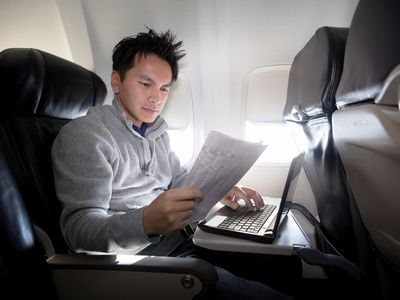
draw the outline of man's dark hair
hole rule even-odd
[[[123,80],[127,71],[134,66],[134,59],[137,54],[143,55],[154,54],[168,62],[171,67],[172,73],[172,81],[176,81],[178,74],[178,60],[182,58],[185,54],[180,48],[182,45],[182,41],[175,42],[176,36],[170,30],[158,33],[151,29],[147,33],[143,32],[138,34],[135,36],[130,36],[123,39],[114,47],[112,56],[113,64],[113,70],[118,71],[121,77],[121,80]]]

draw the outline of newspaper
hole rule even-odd
[[[220,200],[233,188],[252,166],[265,149],[267,145],[249,142],[228,136],[216,131],[211,131],[208,136],[201,150],[188,175],[182,183],[181,187],[193,187],[198,188],[203,192],[203,197],[199,200],[191,218],[190,223],[196,222],[202,220],[213,206]]]

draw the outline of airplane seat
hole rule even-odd
[[[400,189],[399,179],[400,169],[400,114],[399,110],[400,98],[400,20],[398,16],[400,9],[400,2],[395,0],[380,1],[362,0],[357,7],[352,20],[345,52],[343,74],[336,95],[336,102],[339,109],[333,115],[333,136],[341,157],[363,222],[368,231],[371,248],[375,255],[377,268],[379,272],[382,293],[385,299],[398,299],[400,294],[400,203],[399,199]]]
[[[335,107],[335,92],[340,79],[348,28],[325,27],[318,28],[313,36],[294,58],[289,76],[287,100],[284,112],[285,120],[293,130],[298,144],[305,146],[304,170],[314,195],[320,220],[321,234],[326,235],[338,252],[348,257],[355,258],[357,252],[354,243],[354,239],[349,202],[349,197],[345,177],[339,156],[333,141],[331,122],[331,117]],[[327,252],[335,252],[321,237],[319,246]]]
[[[61,127],[74,118],[86,114],[89,108],[103,103],[107,92],[104,82],[94,73],[76,64],[41,50],[28,48],[10,48],[0,52],[0,85],[2,92],[2,108],[0,112],[0,159],[1,163],[0,202],[0,256],[0,276],[2,284],[7,285],[8,281],[18,285],[22,294],[22,284],[33,284],[36,289],[48,288],[49,294],[54,286],[59,298],[66,299],[129,299],[136,295],[150,299],[162,295],[168,298],[191,298],[206,292],[209,287],[214,285],[217,279],[216,270],[207,262],[192,258],[154,257],[143,256],[91,255],[73,253],[66,246],[59,227],[59,220],[61,208],[55,193],[50,153],[53,140]]]
[[[52,142],[60,129],[70,120],[80,115],[84,115],[91,106],[102,104],[105,98],[106,90],[104,82],[94,73],[85,71],[77,65],[45,52],[34,49],[15,48],[5,50],[1,53],[0,60],[1,67],[0,72],[1,89],[3,93],[2,109],[1,116],[2,126],[1,139],[5,146],[4,151],[18,183],[26,206],[35,225],[50,236],[54,247],[57,253],[62,253],[66,251],[67,247],[62,236],[59,224],[61,208],[54,189],[52,167],[50,154]]]
[[[302,146],[305,153],[303,168],[315,199],[318,213],[318,217],[314,222],[318,254],[313,253],[310,257],[323,257],[328,259],[325,263],[310,261],[311,265],[321,263],[330,279],[342,281],[349,275],[357,282],[356,294],[366,286],[372,287],[365,283],[374,278],[374,271],[369,268],[370,257],[368,253],[360,255],[360,251],[365,245],[365,230],[361,224],[358,211],[352,205],[353,201],[351,188],[348,183],[344,167],[333,138],[332,127],[332,115],[336,109],[335,93],[341,77],[344,53],[349,28],[341,28],[324,26],[318,29],[312,37],[295,57],[293,61],[289,76],[287,100],[284,110],[284,116],[287,123],[291,128],[298,145]],[[338,262],[329,262],[329,257],[339,258]]]
[[[43,249],[36,238],[36,236],[23,202],[14,178],[3,152],[4,147],[3,142],[1,138],[0,143],[0,251],[0,289],[4,298],[6,294],[10,298],[20,299],[27,298],[37,298],[56,299],[55,295],[54,285],[49,271],[47,268]]]

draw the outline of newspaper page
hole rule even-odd
[[[203,192],[203,197],[198,202],[191,219],[191,223],[202,220],[213,206],[220,200],[233,188],[252,166],[267,146],[260,143],[254,143],[234,138],[216,131],[211,131],[208,136],[190,172],[181,185],[183,187],[193,187],[198,188]]]

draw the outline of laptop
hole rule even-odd
[[[298,177],[303,165],[304,153],[301,153],[292,160],[287,177],[282,196],[281,198],[264,198],[264,206],[259,210],[254,211],[246,207],[243,202],[239,210],[234,210],[226,206],[221,208],[198,223],[199,228],[206,232],[241,238],[263,243],[272,243],[277,236],[279,227],[285,219],[290,208],[287,201],[289,194],[293,193]]]

